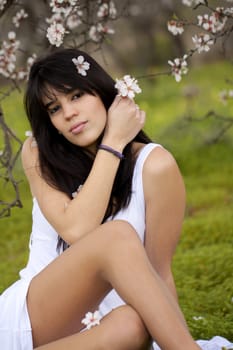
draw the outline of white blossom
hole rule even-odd
[[[225,8],[223,12],[224,12],[224,15],[229,16],[233,15],[233,7],[228,7],[230,8]]]
[[[108,5],[108,3],[102,3],[99,8],[97,12],[97,17],[100,18],[108,17],[112,19],[115,19],[117,14],[117,11],[115,5],[113,1],[110,1]]]
[[[190,6],[195,6],[199,4],[205,4],[205,1],[203,0],[182,0],[182,3],[187,6],[192,7]]]
[[[186,62],[187,56],[188,55],[184,55],[183,58],[175,58],[174,61],[169,60],[168,62],[171,67],[171,72],[173,76],[174,76],[176,81],[179,82],[181,81],[182,75],[187,74],[188,70],[187,65],[187,60]]]
[[[202,316],[193,316],[193,319],[196,321],[204,320],[204,317]]]
[[[115,87],[118,91],[118,94],[123,97],[128,97],[132,99],[134,98],[136,93],[141,93],[142,90],[141,89],[138,85],[138,83],[136,79],[131,77],[130,75],[126,75],[121,79],[116,79],[116,82]]]
[[[87,73],[86,71],[90,69],[90,63],[86,61],[85,60],[83,56],[81,55],[76,58],[73,58],[72,61],[76,67],[79,74],[86,77]]]
[[[95,42],[99,42],[103,37],[104,34],[114,34],[115,32],[114,30],[106,25],[104,27],[102,23],[98,23],[95,27],[95,25],[91,26],[91,27],[89,31],[89,36],[91,40]]]
[[[168,20],[167,27],[168,25],[168,30],[174,35],[182,34],[184,31],[184,27],[182,22],[175,20],[170,20],[169,22]]]
[[[212,14],[210,15],[206,14],[197,16],[198,21],[198,25],[207,31],[214,33],[216,33],[222,30],[226,24],[227,18],[224,14],[224,8],[216,8],[216,11],[212,12]]]
[[[98,23],[97,25],[97,29],[99,33],[109,34],[113,34],[115,33],[114,29],[111,28],[106,25],[101,24],[103,23]]]
[[[209,34],[205,34],[201,33],[200,34],[193,36],[192,39],[198,52],[199,53],[204,52],[208,52],[210,49],[210,45],[212,45],[214,44],[214,40],[212,39],[211,38]]]
[[[24,11],[26,10],[22,9],[21,10],[16,13],[16,14],[12,19],[12,21],[16,28],[18,28],[19,27],[22,20],[28,17],[28,14]]]
[[[14,31],[10,31],[9,33],[8,31],[8,39],[11,41],[15,41],[16,37],[16,33]]]
[[[98,28],[94,25],[92,25],[89,30],[89,36],[91,40],[95,42],[99,42],[101,40],[101,36],[97,29]]]
[[[67,26],[68,29],[72,30],[78,27],[82,22],[81,17],[82,19],[83,13],[81,10],[74,13],[71,13],[68,17],[66,22]]]
[[[60,13],[53,13],[51,17],[50,18],[46,18],[46,23],[50,24],[57,23],[61,23],[61,25],[64,21],[64,16]]]
[[[101,316],[99,312],[100,311],[95,311],[94,313],[90,312],[86,313],[85,317],[86,318],[82,319],[81,323],[85,325],[87,329],[93,328],[92,327],[100,324]]]
[[[19,70],[16,75],[16,80],[25,80],[28,76],[28,72],[22,69],[23,70]]]
[[[109,16],[111,19],[115,19],[117,15],[117,10],[113,1],[110,1],[109,4]]]
[[[65,29],[63,25],[60,23],[53,22],[49,27],[48,27],[46,36],[48,39],[51,45],[56,45],[54,46],[59,47],[63,42],[64,37],[65,33]]]
[[[233,99],[233,91],[232,89],[228,90],[225,89],[225,90],[220,91],[219,96],[222,103],[226,105],[229,99]],[[232,301],[233,303],[233,299],[232,297]]]
[[[28,137],[32,137],[33,135],[31,130],[27,130],[26,132],[25,130],[25,136]]]
[[[34,53],[33,52],[32,56],[28,57],[27,62],[27,67],[30,68],[34,62],[37,57],[38,56]]]
[[[6,5],[7,1],[8,0],[0,0],[0,10],[2,11],[3,10],[5,5]]]
[[[50,7],[52,8],[52,12],[57,13],[63,13],[67,15],[73,9],[71,8],[78,4],[78,0],[51,0],[50,3]]]

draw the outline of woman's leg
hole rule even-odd
[[[81,320],[86,312],[95,309],[103,297],[113,286],[127,303],[133,307],[142,318],[151,335],[163,349],[171,350],[182,349],[199,349],[192,339],[182,322],[177,308],[164,284],[152,268],[146,255],[144,248],[130,225],[122,221],[115,221],[103,225],[81,239],[73,245],[32,280],[28,294],[28,308],[33,330],[34,342],[36,346],[48,343],[52,341],[78,332],[81,327]]]
[[[137,313],[129,306],[125,305],[115,309],[102,319],[100,325],[92,328],[83,332],[72,335],[40,347],[36,348],[36,350],[62,350],[66,349],[71,350],[83,349],[88,350],[105,350],[103,349],[112,350],[148,350],[151,342],[148,333],[147,334],[143,324]]]

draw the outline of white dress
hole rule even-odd
[[[0,295],[0,348],[3,350],[33,350],[31,326],[26,303],[26,296],[31,279],[59,255],[63,252],[58,247],[58,236],[56,232],[44,217],[40,210],[36,199],[33,199],[33,210],[32,212],[33,222],[29,245],[30,252],[27,266],[20,272],[20,279],[11,286]],[[126,209],[122,209],[114,218],[128,221],[134,227],[142,242],[144,242],[145,222],[145,212],[142,176],[142,171],[144,162],[151,150],[161,145],[150,143],[145,146],[141,151],[136,162],[133,176],[132,189],[132,195],[129,205]],[[114,289],[104,298],[99,307],[100,313],[103,316],[124,303]],[[197,341],[203,350],[221,350],[222,345],[228,349],[233,347],[233,343],[228,342],[225,338],[216,337],[209,341]],[[153,345],[154,349],[159,349],[155,342]]]

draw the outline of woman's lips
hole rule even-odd
[[[81,132],[84,128],[87,122],[85,121],[86,122],[81,122],[75,125],[70,128],[70,132],[75,135],[76,135]]]

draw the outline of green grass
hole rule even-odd
[[[233,130],[229,130],[217,144],[208,143],[212,136],[216,134],[220,124],[213,119],[200,123],[191,123],[183,118],[189,114],[198,117],[213,109],[220,114],[229,116],[233,114],[233,103],[224,106],[219,100],[219,90],[227,88],[224,78],[232,76],[232,65],[225,63],[218,63],[194,69],[178,84],[170,77],[161,77],[148,81],[144,80],[140,81],[144,93],[137,98],[138,104],[146,110],[148,116],[145,129],[155,141],[163,144],[173,153],[181,169],[185,181],[187,193],[187,208],[180,243],[174,258],[173,269],[181,306],[193,336],[197,339],[202,338],[207,339],[217,334],[233,340],[233,160]],[[28,186],[23,176],[20,162],[16,169],[17,178],[22,180],[20,185],[24,209],[13,208],[11,218],[0,219],[0,292],[17,278],[19,269],[23,267],[27,260],[27,250],[29,234],[31,229],[31,202]],[[20,137],[24,139],[24,132],[28,129],[21,103],[22,95],[16,94],[3,104],[4,112],[9,116],[10,124]],[[185,93],[190,88],[195,92],[193,96],[188,98]],[[0,191],[6,193],[7,189],[0,187]],[[195,317],[203,317],[196,321]]]

